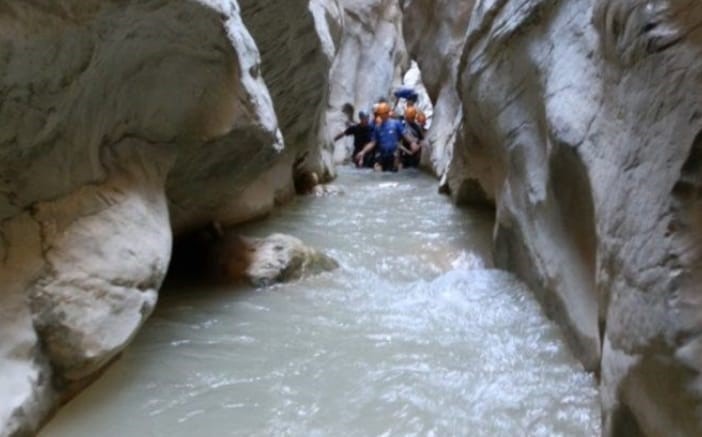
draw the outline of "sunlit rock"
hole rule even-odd
[[[240,0],[244,22],[254,38],[261,53],[262,62],[257,74],[261,75],[270,90],[286,146],[285,157],[294,167],[293,178],[304,172],[315,172],[324,180],[330,180],[335,174],[332,158],[331,139],[326,124],[326,111],[329,94],[329,80],[330,70],[342,32],[342,13],[340,5],[336,1],[326,0]]]
[[[461,54],[466,40],[469,20],[473,9],[474,1],[438,0],[404,0],[403,5],[403,29],[409,55],[416,60],[421,70],[422,80],[433,103],[433,113],[432,124],[428,133],[429,150],[424,151],[423,164],[438,177],[443,179],[442,183],[451,191],[455,198],[462,200],[466,187],[464,167],[469,164],[458,157],[453,160],[454,154],[462,154],[461,146],[463,141],[463,110],[460,97],[457,91],[458,73]]]
[[[213,245],[211,254],[212,266],[218,280],[231,281],[245,280],[255,286],[267,286],[279,282],[286,282],[307,276],[335,269],[339,266],[335,260],[322,252],[307,246],[297,238],[282,234],[274,234],[266,238],[260,239],[226,235]]]
[[[43,3],[9,0],[0,7],[0,120],[0,260],[0,309],[0,434],[31,434],[56,404],[87,381],[125,346],[152,311],[171,255],[171,232],[219,219],[226,221],[246,213],[240,205],[248,186],[275,166],[282,149],[282,140],[268,90],[258,74],[258,50],[240,20],[237,3],[228,1],[160,1],[119,3],[93,0]],[[292,177],[284,183],[292,188]]]
[[[497,208],[496,263],[518,273],[538,295],[549,315],[561,324],[572,347],[588,369],[600,371],[606,435],[698,435],[702,433],[699,342],[702,325],[700,300],[701,254],[700,159],[702,120],[702,57],[702,5],[695,2],[614,0],[555,2],[543,0],[484,2],[424,2],[405,1],[405,30],[411,55],[419,61],[430,96],[436,96],[449,75],[435,72],[447,64],[429,61],[432,52],[440,59],[460,59],[455,80],[465,123],[448,166],[446,183],[458,200],[494,199]],[[447,32],[437,23],[449,23],[447,12],[462,18],[461,7],[470,12],[465,33]],[[435,118],[440,117],[442,104],[438,99]],[[455,42],[448,55],[442,51]]]

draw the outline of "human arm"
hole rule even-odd
[[[376,144],[376,140],[373,140],[364,146],[364,147],[355,157],[356,161],[360,164],[362,164],[364,155],[369,152],[374,148]]]
[[[408,150],[402,146],[400,147],[406,152],[404,153],[412,154],[416,153],[420,148],[420,146],[416,138],[414,137],[410,134],[404,131],[403,136],[403,137],[408,144],[410,144],[410,149],[412,150]]]
[[[414,152],[406,147],[402,144],[400,144],[399,147],[400,150],[404,153],[408,155],[410,155],[414,153]]]
[[[337,141],[345,136],[352,135],[354,135],[354,126],[349,126],[351,127],[347,127],[346,130],[343,131],[338,134],[334,137],[334,138],[335,143]]]

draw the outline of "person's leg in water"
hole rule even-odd
[[[412,154],[403,153],[400,160],[403,168],[417,168],[420,163],[421,153],[421,149]]]
[[[370,153],[366,155],[365,155],[363,159],[363,167],[366,168],[374,168],[376,161],[375,155],[374,153]]]
[[[376,170],[385,172],[389,171],[396,172],[397,170],[397,163],[395,154],[381,154],[376,164]]]

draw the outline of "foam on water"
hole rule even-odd
[[[286,232],[328,252],[342,264],[340,270],[263,290],[224,288],[164,292],[156,312],[124,355],[100,380],[66,406],[44,430],[45,436],[198,435],[394,436],[399,435],[444,436],[584,436],[599,435],[598,395],[593,377],[585,372],[569,353],[556,327],[546,319],[527,288],[510,274],[492,269],[489,260],[491,224],[489,214],[455,209],[436,193],[436,182],[416,172],[385,175],[343,169],[339,181],[347,193],[340,197],[301,199],[264,222],[246,227],[247,235],[266,235],[273,232]]]

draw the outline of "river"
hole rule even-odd
[[[436,181],[416,171],[385,175],[341,167],[337,183],[346,193],[339,196],[299,198],[264,221],[242,227],[244,235],[265,236],[275,232],[289,233],[333,256],[342,265],[337,271],[260,290],[248,287],[173,287],[162,292],[157,309],[132,344],[99,380],[62,408],[42,432],[42,436],[407,436],[594,436],[600,433],[599,397],[594,376],[585,372],[569,351],[556,326],[546,318],[526,286],[509,273],[493,269],[490,262],[491,213],[454,208],[447,198],[437,194]]]

